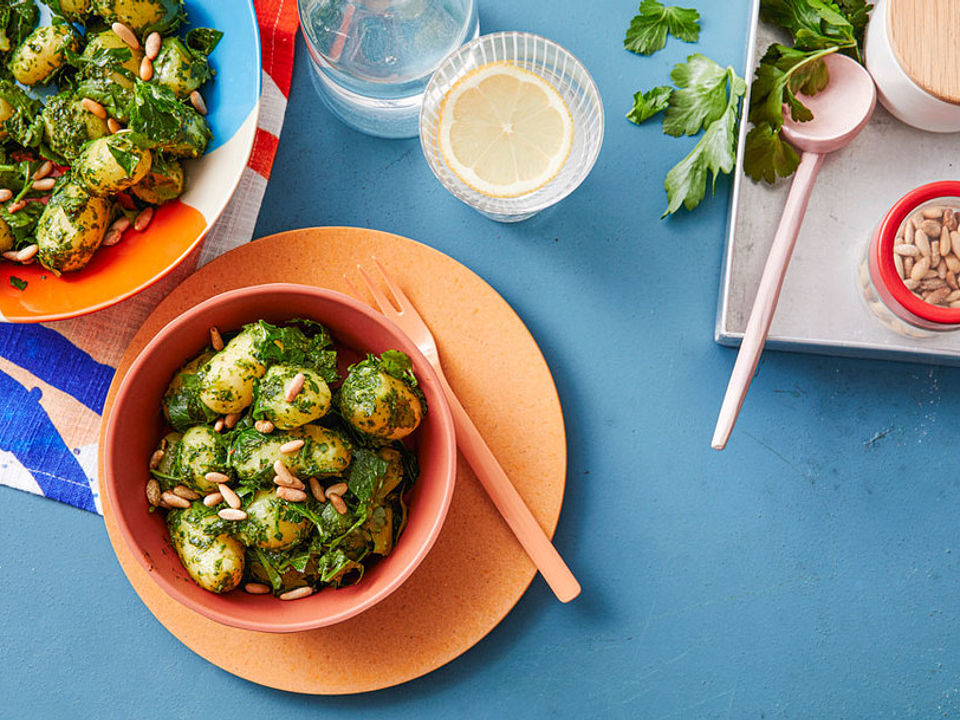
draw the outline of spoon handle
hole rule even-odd
[[[786,272],[806,210],[815,180],[823,161],[824,155],[812,153],[804,153],[792,184],[775,238],[769,252],[749,319],[723,401],[711,446],[718,451],[724,449],[732,431],[762,352],[775,311]]]

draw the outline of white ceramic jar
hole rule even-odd
[[[894,14],[892,8],[899,3],[907,3],[912,12],[921,12],[914,0],[878,0],[867,28],[865,42],[865,55],[866,65],[877,83],[879,101],[888,111],[904,123],[925,131],[945,133],[960,132],[960,104],[949,102],[922,87],[905,69],[895,42],[890,20]]]

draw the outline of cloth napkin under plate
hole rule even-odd
[[[118,362],[130,340],[157,303],[198,266],[251,239],[276,152],[290,90],[298,17],[296,0],[255,0],[261,40],[263,70],[261,106],[253,152],[234,196],[200,248],[167,277],[129,300],[91,315],[55,323],[27,325],[0,323],[0,484],[101,513],[96,467],[99,426],[107,392]]]

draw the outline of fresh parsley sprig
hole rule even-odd
[[[668,204],[664,217],[677,211],[682,205],[690,211],[698,206],[705,196],[708,179],[712,175],[714,189],[719,174],[730,174],[736,161],[737,131],[740,114],[741,99],[746,91],[746,82],[730,67],[723,67],[702,54],[693,54],[673,69],[671,77],[676,85],[675,89],[660,87],[635,95],[635,105],[627,117],[638,124],[664,110],[663,131],[672,136],[695,135],[704,129],[703,135],[689,154],[668,173],[665,182]]]
[[[685,42],[698,42],[700,29],[699,20],[700,16],[698,10],[671,6],[665,6],[657,0],[643,0],[639,6],[637,15],[632,19],[624,40],[624,47],[633,52],[644,55],[650,55],[664,47],[668,33]]]
[[[789,32],[794,42],[793,48],[778,43],[771,45],[759,63],[752,86],[749,117],[754,126],[747,135],[744,152],[744,170],[753,179],[774,183],[777,179],[792,175],[799,164],[799,153],[782,138],[784,106],[788,108],[793,120],[803,122],[813,119],[813,115],[798,96],[817,94],[829,84],[829,74],[823,58],[832,53],[841,52],[860,61],[862,39],[872,6],[863,0],[761,0],[760,15],[763,20]]]

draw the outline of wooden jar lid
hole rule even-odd
[[[960,25],[960,0],[890,0],[888,22],[890,40],[896,57],[903,69],[914,82],[928,93],[947,102],[960,105],[960,41],[957,36]],[[881,20],[874,16],[873,21]]]

